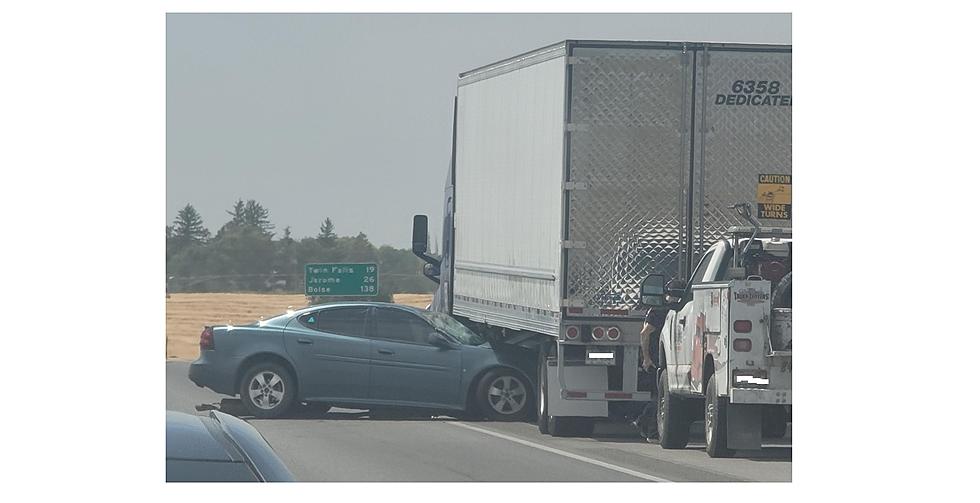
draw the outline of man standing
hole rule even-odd
[[[666,294],[664,306],[650,308],[644,320],[640,333],[642,361],[641,367],[642,371],[658,376],[658,372],[665,366],[666,362],[660,361],[660,334],[665,322],[668,311],[675,309],[680,299]],[[659,390],[657,386],[659,379],[654,379],[654,393],[651,400],[645,407],[641,413],[631,424],[639,430],[641,435],[649,442],[658,438],[657,424],[656,419],[659,395]],[[671,280],[666,286],[665,291],[670,292],[672,287],[677,288],[676,280]]]

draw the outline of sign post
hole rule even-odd
[[[320,263],[320,264],[305,264],[305,295],[310,296],[378,296],[380,288],[377,263],[348,263],[338,264]]]

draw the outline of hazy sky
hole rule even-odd
[[[671,40],[776,43],[791,43],[791,15],[787,14],[204,14],[168,14],[167,19],[167,154],[166,211],[168,225],[185,204],[192,203],[213,233],[230,218],[226,213],[238,198],[255,199],[268,208],[279,238],[287,225],[295,238],[317,235],[321,220],[330,217],[339,236],[365,232],[374,244],[410,248],[411,220],[415,213],[428,213],[434,239],[440,232],[442,190],[450,160],[452,107],[458,73],[566,39]]]

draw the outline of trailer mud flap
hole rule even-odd
[[[737,450],[756,450],[761,449],[762,441],[762,430],[761,425],[763,407],[758,405],[728,403],[727,408],[727,433],[728,447]]]

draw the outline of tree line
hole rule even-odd
[[[304,265],[310,263],[377,263],[379,267],[380,295],[355,299],[391,301],[393,293],[432,293],[435,285],[421,274],[422,262],[408,250],[387,246],[375,247],[363,232],[353,236],[336,236],[331,218],[324,218],[317,237],[292,238],[289,225],[285,227],[280,238],[276,240],[268,210],[254,200],[243,201],[239,199],[227,213],[231,218],[212,236],[195,208],[189,203],[179,211],[174,221],[166,229],[166,267],[168,292],[242,292],[305,293]],[[324,297],[316,301],[340,300]]]

